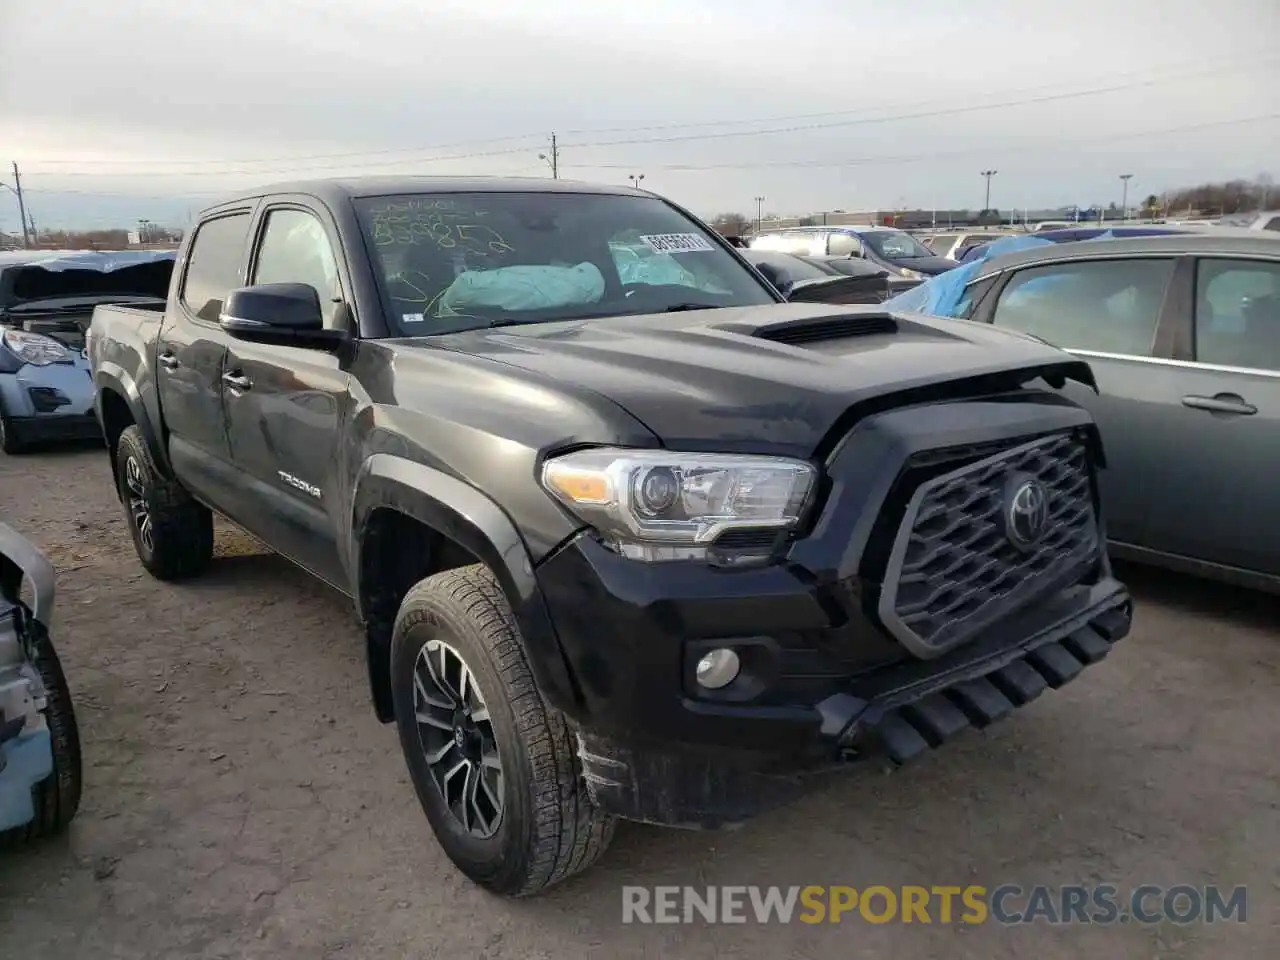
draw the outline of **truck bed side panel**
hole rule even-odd
[[[169,469],[166,447],[164,443],[155,372],[156,342],[166,314],[162,307],[149,308],[103,305],[95,308],[87,337],[90,364],[96,390],[95,409],[105,431],[110,437],[113,424],[112,395],[127,404],[131,418],[140,428],[152,449],[152,454],[163,469]]]

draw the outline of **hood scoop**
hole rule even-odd
[[[890,313],[862,313],[808,318],[770,325],[753,331],[751,336],[777,343],[798,346],[836,340],[883,334],[893,334],[898,332],[898,323]]]

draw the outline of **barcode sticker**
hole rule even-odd
[[[661,253],[678,253],[708,251],[715,250],[714,246],[701,235],[686,233],[676,233],[676,234],[644,235],[638,238],[656,252]]]

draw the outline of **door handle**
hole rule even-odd
[[[1213,413],[1217,413],[1241,415],[1252,415],[1257,413],[1257,407],[1248,403],[1240,396],[1228,393],[1220,393],[1211,397],[1194,395],[1189,395],[1182,398],[1183,405],[1189,408],[1204,410]]]
[[[173,370],[180,366],[181,362],[176,355],[170,352],[159,353],[158,360],[161,366],[168,370]]]
[[[242,375],[230,373],[227,373],[222,376],[222,381],[235,391],[246,391],[252,388],[252,381],[247,377]]]

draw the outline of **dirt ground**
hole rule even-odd
[[[215,569],[197,583],[157,584],[136,563],[99,449],[68,449],[0,459],[0,517],[38,542],[58,568],[60,595],[54,635],[76,700],[86,761],[84,802],[68,836],[0,861],[0,955],[15,958],[433,958],[716,957],[720,958],[1003,957],[1275,957],[1280,935],[1280,601],[1125,567],[1140,603],[1135,632],[1104,663],[985,734],[972,733],[892,776],[868,766],[816,795],[730,834],[692,834],[624,824],[601,864],[537,900],[512,903],[487,895],[462,878],[435,845],[408,781],[393,729],[377,724],[369,705],[360,636],[347,601],[231,529],[220,529]],[[1247,923],[1180,926],[869,925],[623,926],[622,885],[927,884],[1005,883],[1248,886]]]

